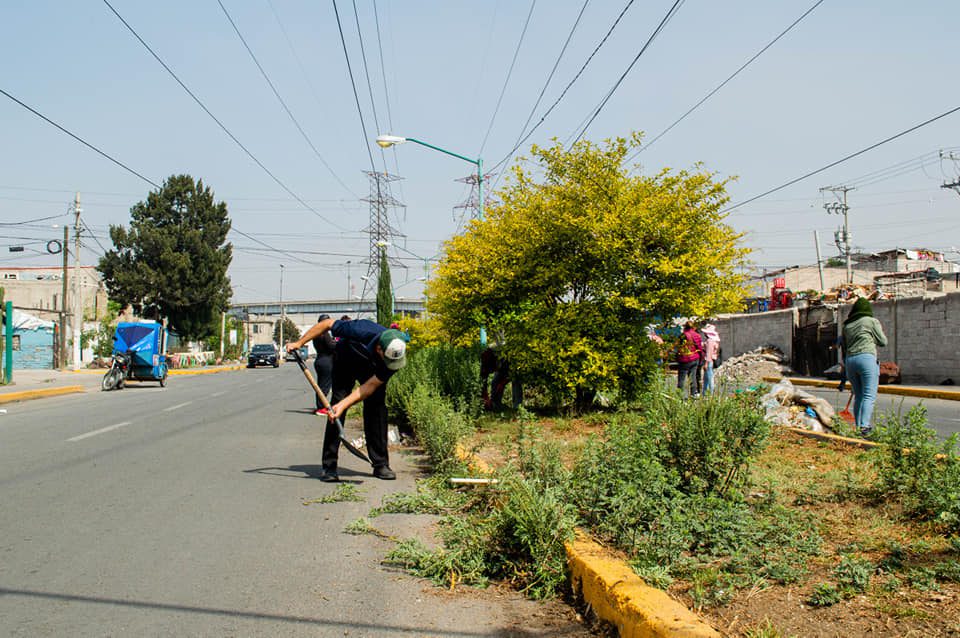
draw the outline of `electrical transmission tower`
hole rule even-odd
[[[951,182],[944,182],[940,187],[946,189],[951,189],[960,194],[960,176],[959,176]],[[952,152],[946,154],[941,150],[939,154],[940,156],[941,162],[945,159],[952,161],[955,165],[960,160],[960,156],[958,156]]]
[[[845,256],[846,268],[846,277],[847,283],[852,283],[851,246],[851,235],[849,231],[847,192],[855,188],[844,186],[830,186],[819,189],[821,193],[828,191],[833,193],[837,201],[825,203],[824,208],[829,214],[843,214],[843,227],[835,232],[835,242],[842,255]]]
[[[373,282],[379,281],[380,271],[380,253],[390,244],[393,237],[401,236],[401,233],[390,224],[388,214],[389,208],[404,207],[406,206],[391,195],[390,184],[403,178],[392,174],[370,171],[364,171],[369,178],[370,188],[370,196],[361,200],[370,203],[370,217],[369,225],[365,230],[369,235],[369,252],[366,262],[368,266],[367,274],[361,295],[361,301],[366,297],[368,286]]]
[[[454,181],[470,185],[470,191],[465,200],[459,204],[454,206],[454,210],[464,210],[464,216],[469,213],[469,219],[481,219],[481,213],[478,175],[474,173],[458,179]],[[495,173],[488,173],[483,175],[483,184],[486,185],[490,184],[490,179]],[[484,206],[489,205],[491,201],[488,192],[484,192]]]

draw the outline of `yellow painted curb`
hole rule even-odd
[[[892,385],[880,385],[877,393],[940,399],[960,401],[960,391],[952,390],[944,390]],[[837,387],[839,381],[827,381],[815,379],[793,378],[788,376],[788,380],[794,385],[799,386],[826,387]],[[764,381],[775,383],[780,381],[783,377],[763,377]]]
[[[85,387],[78,385],[73,386],[65,386],[31,390],[17,391],[0,393],[0,404],[66,394],[85,392]]]
[[[168,371],[170,375],[187,375],[210,374],[243,369],[246,366],[238,365],[237,366],[221,367],[214,369],[199,369],[195,370],[191,369],[184,369],[170,370]]]
[[[566,545],[572,587],[575,595],[580,596],[600,618],[616,626],[620,638],[719,638],[720,634],[691,611],[662,591],[648,586],[621,560],[612,558],[601,545],[578,533],[577,538]]]

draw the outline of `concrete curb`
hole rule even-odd
[[[671,637],[676,638],[718,638],[721,634],[663,591],[646,585],[622,560],[614,558],[600,545],[578,532],[577,538],[566,545],[571,582],[574,593],[586,602],[597,616],[615,626],[621,638]]]
[[[39,389],[8,392],[0,393],[0,404],[60,395],[85,392],[85,387],[78,385],[67,386]]]
[[[222,372],[240,370],[246,367],[243,365],[239,364],[234,366],[230,366],[213,368],[187,369],[168,370],[168,375],[188,375],[211,374]],[[106,368],[100,369],[90,369],[72,370],[67,372],[75,374],[91,374],[102,375],[106,373]]]
[[[185,369],[169,370],[169,375],[183,375],[187,376],[192,375],[209,374],[213,374],[244,369],[245,365],[235,365],[237,366],[221,367],[214,369],[197,369],[199,370]]]
[[[649,586],[622,560],[591,539],[586,531],[577,530],[575,541],[565,543],[571,587],[575,596],[589,606],[598,617],[616,626],[620,638],[719,638],[720,634],[683,605],[661,590]],[[494,472],[489,464],[458,443],[454,453],[457,458],[466,463],[471,471],[488,476]]]
[[[937,389],[890,385],[880,385],[877,393],[926,398],[960,401],[960,391],[954,390],[941,390]],[[839,381],[828,381],[816,379],[786,377],[792,384],[798,386],[806,386],[836,388]],[[783,379],[781,377],[763,377],[764,381],[775,383]]]

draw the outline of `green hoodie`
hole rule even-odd
[[[857,300],[849,316],[843,325],[844,356],[847,357],[859,354],[870,354],[877,355],[877,346],[886,346],[888,342],[879,321],[873,317],[872,307],[868,300],[862,298]]]

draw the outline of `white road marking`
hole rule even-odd
[[[227,391],[222,391],[210,395],[211,398],[214,398],[223,395],[227,393]]]
[[[188,401],[183,403],[168,407],[163,409],[164,412],[172,411],[191,404],[194,401]]]
[[[111,425],[67,439],[70,442],[74,442],[104,433],[123,427],[130,425],[132,422],[123,422],[117,424]]]

